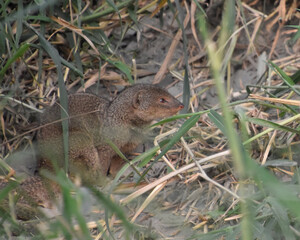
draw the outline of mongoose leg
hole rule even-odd
[[[90,147],[86,147],[74,150],[74,153],[71,149],[70,156],[72,156],[73,161],[70,162],[69,171],[71,177],[79,176],[83,183],[90,184],[94,184],[100,186],[105,182],[107,169],[106,162],[102,161],[99,155],[97,148],[91,144]]]
[[[113,157],[111,161],[111,166],[110,164],[109,172],[111,176],[115,177],[118,172],[123,166],[126,162],[120,157],[117,155]]]

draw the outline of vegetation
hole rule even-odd
[[[299,7],[297,1],[279,0],[274,4],[267,1],[216,1],[212,4],[205,1],[132,1],[70,1],[23,1],[1,0],[0,5],[0,87],[1,153],[0,166],[1,176],[0,205],[7,203],[8,208],[0,212],[0,236],[9,240],[14,235],[46,239],[228,239],[298,239],[300,235],[299,133],[299,115],[300,48]],[[25,157],[34,158],[34,136],[37,130],[37,114],[60,97],[62,106],[67,106],[67,92],[91,90],[99,94],[105,88],[113,95],[120,85],[132,84],[140,79],[154,83],[163,82],[165,77],[172,80],[170,85],[179,85],[183,91],[179,94],[186,106],[183,113],[152,125],[160,130],[154,140],[154,145],[128,163],[106,187],[100,190],[91,186],[87,190],[68,180],[62,169],[56,176],[50,176],[61,185],[63,195],[61,213],[49,219],[36,219],[25,222],[16,219],[14,204],[15,199],[14,190],[25,177],[16,173],[10,163],[25,164]],[[135,166],[139,174],[128,173],[131,164]],[[150,59],[161,56],[161,61],[155,65]],[[168,43],[167,49],[155,49],[160,45],[164,45],[164,41]],[[62,121],[66,134],[68,121]],[[62,111],[61,118],[67,118],[67,113]],[[68,146],[67,133],[63,145]],[[158,167],[160,174],[153,175]],[[133,41],[134,48],[128,48]],[[93,219],[88,212],[93,212]]]

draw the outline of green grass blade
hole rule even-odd
[[[291,78],[295,84],[299,83],[300,81],[300,70],[296,71],[291,77]]]
[[[17,19],[17,27],[15,41],[17,47],[19,47],[19,43],[21,35],[23,31],[23,19],[24,15],[23,4],[23,0],[18,0],[18,4]]]
[[[0,84],[2,83],[3,77],[6,71],[7,71],[11,64],[15,62],[16,60],[24,55],[30,46],[30,44],[28,43],[26,43],[22,45],[15,53],[12,57],[12,58],[9,59],[4,66],[0,71]]]
[[[122,36],[123,34],[122,22],[122,18],[121,16],[118,8],[114,3],[112,0],[106,0],[106,2],[107,2],[110,7],[111,5],[111,7],[114,11],[115,12],[118,14],[120,27],[121,33]]]
[[[300,26],[298,25],[288,25],[285,27],[291,27],[299,30],[296,32],[296,34],[288,41],[293,45],[294,45],[300,37]]]
[[[127,8],[129,15],[129,16],[136,26],[139,27],[138,17],[137,15],[137,11],[138,5],[137,0],[134,1],[137,3],[133,4],[130,4]]]
[[[185,67],[184,75],[184,79],[183,96],[183,101],[184,107],[182,111],[180,112],[184,113],[188,113],[187,112],[189,108],[190,100],[190,88],[188,72],[188,67]]]
[[[282,183],[273,175],[266,169],[264,167],[260,166],[254,161],[248,156],[244,163],[247,170],[247,175],[250,177],[254,177],[255,181],[256,181],[257,185],[261,187],[265,194],[269,194],[273,196],[290,211],[291,214],[297,217],[299,224],[300,222],[300,207],[299,209],[300,200],[296,195],[300,193],[298,187],[298,192],[294,191],[289,184]]]
[[[278,224],[281,229],[281,233],[285,238],[286,239],[294,240],[296,239],[289,226],[287,223],[289,222],[289,218],[288,214],[287,209],[280,204],[276,198],[272,197],[268,197],[264,200],[270,205],[272,212],[273,210],[273,215],[277,221]]]
[[[300,134],[300,131],[297,130],[292,128],[281,125],[278,124],[271,121],[266,120],[257,118],[246,118],[246,120],[252,123],[266,127],[271,128],[288,132],[291,132],[296,134]]]
[[[109,59],[106,59],[106,61],[107,61],[123,72],[126,76],[129,81],[129,83],[133,84],[134,82],[131,75],[131,71],[129,67],[124,63],[120,61],[113,61]]]
[[[123,222],[126,231],[131,231],[134,229],[134,225],[128,221],[128,220],[121,207],[113,202],[111,199],[106,196],[100,191],[93,187],[90,187],[90,189],[96,198],[104,205],[106,209],[113,213],[115,213],[118,218]]]
[[[295,84],[291,78],[282,70],[274,63],[271,61],[268,62],[271,64],[271,65],[273,69],[281,78],[294,92],[300,96],[300,91],[297,90],[294,86]]]
[[[61,63],[72,70],[74,72],[79,75],[79,76],[83,78],[84,76],[82,70],[77,68],[71,63],[64,59],[65,58],[60,57]]]
[[[81,20],[82,22],[86,22],[94,20],[107,15],[112,13],[116,11],[115,10],[113,7],[110,7],[100,12],[93,13],[89,15],[82,17]],[[117,5],[116,4],[116,9],[119,10],[131,4],[134,0],[125,0],[123,1]]]
[[[219,45],[218,54],[217,58],[223,59],[224,55],[225,44],[234,30],[235,26],[235,18],[236,14],[235,7],[235,1],[231,0],[227,0],[224,4],[224,8],[222,20],[221,25],[221,30],[220,35],[218,39],[218,47]],[[226,62],[225,65],[227,65]]]
[[[219,107],[213,109],[196,112],[194,113],[180,114],[164,119],[152,125],[151,124],[151,128],[179,119],[186,118],[198,115],[200,116],[203,114],[208,113],[213,110],[214,111],[221,109]],[[266,107],[271,108],[277,109],[286,112],[295,112],[293,108],[293,111],[284,107],[272,104],[267,103],[263,101],[252,99],[244,99],[246,100],[242,100],[234,102],[228,104],[228,106],[235,106],[246,103],[250,103],[250,102],[261,105]]]
[[[215,86],[217,91],[224,120],[225,131],[228,138],[229,145],[236,170],[239,174],[240,180],[241,197],[243,198],[245,193],[243,182],[245,180],[247,169],[245,166],[244,162],[248,157],[244,149],[241,145],[241,141],[238,136],[233,126],[232,121],[233,117],[231,112],[227,103],[227,98],[224,85],[224,73],[222,73],[222,68],[224,53],[223,47],[227,42],[231,32],[235,27],[234,21],[235,17],[235,4],[233,0],[228,0],[224,2],[224,9],[222,21],[222,26],[217,45],[210,39],[205,21],[199,21],[200,31],[205,41],[209,59],[210,59],[210,67],[214,80]],[[242,212],[244,215],[241,225],[242,233],[241,239],[247,240],[253,239],[253,229],[250,227],[251,219],[246,201],[242,203]]]
[[[224,123],[224,118],[219,114],[215,111],[214,110],[210,110],[210,113],[209,111],[208,116],[213,123],[222,131],[224,135],[228,135],[226,133],[226,129]]]
[[[152,128],[153,128],[160,125],[170,122],[180,119],[186,118],[194,116],[196,116],[196,115],[200,117],[203,114],[209,112],[209,110],[206,110],[204,111],[197,112],[195,113],[179,114],[162,120],[150,126]]]
[[[267,167],[267,166],[272,167],[295,167],[299,164],[295,161],[293,161],[286,159],[273,159],[270,161],[268,161],[263,165]]]
[[[15,181],[10,181],[5,187],[0,190],[0,204],[1,206],[1,201],[7,197],[9,192],[10,192],[14,189],[19,185],[19,183]]]

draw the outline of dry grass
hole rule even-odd
[[[2,181],[15,177],[13,168],[7,166],[7,160],[14,158],[23,162],[17,152],[34,152],[35,133],[38,128],[37,117],[43,108],[54,103],[58,97],[65,97],[66,92],[92,91],[101,95],[112,96],[123,86],[139,80],[163,84],[172,90],[181,89],[175,96],[184,100],[189,112],[160,122],[157,127],[159,132],[154,141],[154,146],[134,159],[132,163],[139,167],[143,180],[131,176],[119,185],[119,179],[124,180],[126,165],[105,192],[111,194],[123,207],[122,211],[104,194],[91,190],[97,200],[98,221],[87,218],[81,213],[75,214],[66,210],[62,216],[55,217],[51,225],[54,231],[38,233],[48,238],[110,239],[110,232],[114,232],[116,238],[141,239],[209,239],[262,238],[269,235],[276,239],[284,236],[293,239],[299,238],[299,211],[293,211],[299,203],[298,147],[299,143],[299,88],[300,50],[299,29],[287,26],[299,24],[300,18],[297,2],[280,0],[275,5],[265,1],[236,1],[235,15],[222,19],[223,5],[201,4],[197,1],[169,1],[151,1],[123,1],[113,4],[109,1],[49,3],[43,11],[43,5],[10,2],[0,3],[0,52],[1,146],[0,166],[3,170]],[[230,144],[225,118],[221,116],[222,98],[218,98],[214,72],[216,68],[226,82],[224,88],[235,128],[239,134],[236,139],[240,142],[242,171],[234,154],[235,150]],[[15,220],[12,214],[2,217],[0,231],[3,236],[10,236]],[[209,27],[207,39],[201,25],[201,12],[199,5],[207,15],[206,21]],[[69,203],[73,209],[81,207],[80,197],[72,197]],[[253,228],[246,235],[243,227],[243,216]],[[82,191],[70,183],[67,193],[74,191],[83,197]],[[100,202],[113,214],[105,217]],[[216,57],[212,59],[208,53],[210,44]],[[129,222],[139,225],[132,234]],[[0,194],[0,201],[9,195],[3,190]],[[166,49],[156,49],[165,43],[161,39],[169,43]],[[159,13],[165,26],[160,27],[158,17]],[[248,162],[249,158],[258,164],[254,166]],[[127,47],[133,42],[133,50]],[[162,219],[161,211],[168,219]],[[140,182],[137,187],[132,183]],[[225,26],[232,21],[232,26]],[[77,225],[71,219],[76,219]]]

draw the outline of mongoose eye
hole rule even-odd
[[[165,98],[161,98],[159,99],[160,103],[167,103],[168,102]]]

